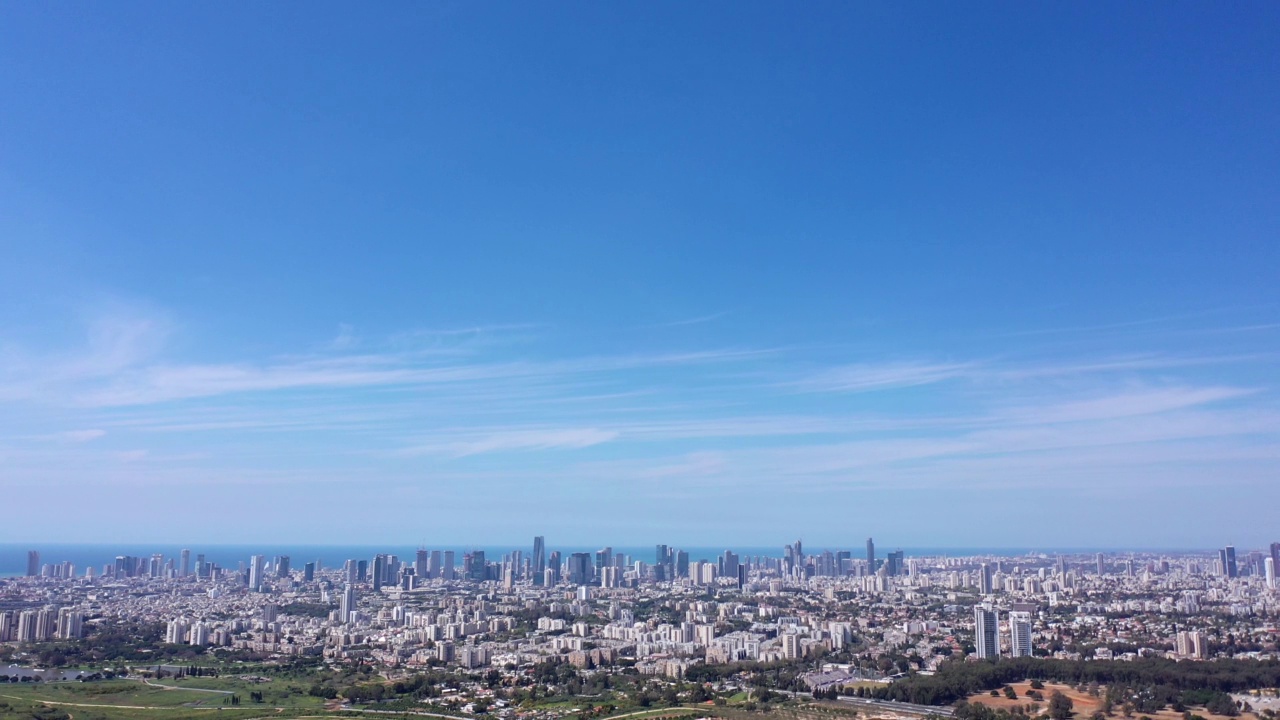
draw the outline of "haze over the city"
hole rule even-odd
[[[567,546],[681,544],[857,548],[869,535],[905,547],[1258,548],[1275,539],[1269,511],[1280,503],[1280,133],[1279,6],[1264,3],[1139,5],[641,3],[253,5],[11,3],[0,7],[0,489],[6,509],[0,542],[525,544],[536,534]]]

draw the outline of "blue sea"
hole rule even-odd
[[[0,547],[0,577],[23,575],[26,571],[28,550],[40,551],[42,565],[71,561],[80,576],[88,566],[99,572],[117,556],[149,557],[157,552],[168,558],[179,558],[182,548],[190,549],[193,565],[198,554],[204,554],[205,560],[233,570],[257,553],[268,557],[289,556],[292,568],[299,569],[306,563],[314,561],[324,568],[339,568],[348,559],[370,559],[377,553],[396,555],[403,561],[412,561],[419,547],[411,545],[288,545],[264,543],[255,545],[236,545],[108,544],[2,543]],[[902,549],[908,557],[941,556],[994,556],[1013,557],[1031,554],[1070,555],[1117,551],[1100,548],[914,548],[883,545],[876,548],[880,557],[893,550]],[[743,557],[782,557],[782,546],[692,547],[673,547],[688,552],[691,560],[713,560],[728,549]],[[518,547],[508,545],[454,546],[432,546],[425,549],[455,551],[455,562],[460,565],[464,553],[482,549],[490,561],[499,560],[506,554],[518,549],[530,556],[532,544]],[[656,546],[613,547],[614,553],[623,553],[635,560],[653,563]],[[806,554],[820,553],[824,550],[849,550],[854,558],[865,558],[865,546],[859,545],[842,548],[805,545]],[[601,547],[559,546],[547,544],[547,554],[558,549],[564,557],[573,552],[594,552]],[[1180,554],[1187,551],[1163,551]]]

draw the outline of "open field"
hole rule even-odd
[[[321,709],[322,700],[304,694],[287,696],[288,702],[276,703],[273,696],[285,694],[268,690],[270,683],[252,684],[241,681],[204,678],[200,685],[222,684],[220,688],[181,687],[181,681],[167,680],[152,686],[132,679],[91,683],[0,684],[0,701],[8,707],[0,707],[0,719],[33,717],[33,711],[43,706],[67,713],[75,720],[115,720],[119,718],[136,718],[162,720],[182,720],[217,717],[221,720],[238,720],[268,716],[280,718],[296,717],[303,714],[314,714]],[[250,703],[248,687],[264,693],[264,703]],[[239,695],[241,704],[237,706],[225,705],[224,700],[232,694]]]
[[[1103,698],[1091,696],[1068,685],[1045,682],[1042,692],[1046,700],[1040,707],[1047,707],[1047,698],[1057,689],[1073,701],[1075,717],[1085,719],[1101,709]],[[1023,706],[1034,701],[1025,695],[1031,689],[1029,681],[1012,684],[1018,698],[1010,700],[1001,693],[999,697],[993,697],[988,693],[981,693],[968,697],[970,703],[979,703],[994,708],[1003,708],[1007,709],[1017,706]],[[1134,718],[1146,717],[1155,720],[1182,720],[1182,713],[1166,709],[1157,713],[1134,713]],[[1236,719],[1210,713],[1202,708],[1197,708],[1192,712],[1209,720],[1259,720],[1255,714],[1243,713]],[[1117,707],[1114,717],[1124,720]]]
[[[255,682],[244,680],[237,676],[224,676],[218,677],[187,677],[176,679],[169,678],[158,681],[152,681],[152,684],[181,688],[172,692],[213,691],[221,693],[233,693],[240,696],[242,703],[248,702],[249,694],[253,692],[263,693],[263,705],[320,709],[324,703],[323,699],[306,694],[311,684],[298,680],[273,678],[267,682]],[[219,698],[214,697],[214,702],[222,702]],[[206,704],[210,703],[210,698],[205,697]]]
[[[323,700],[309,696],[296,681],[254,682],[226,676],[218,678],[168,678],[158,681],[120,680],[91,683],[0,684],[0,720],[47,718],[51,720],[195,720],[202,719],[235,720],[364,717],[392,718],[421,716],[431,712],[403,713],[366,708],[366,712],[323,707]],[[693,720],[697,718],[717,718],[721,720],[854,720],[870,720],[869,716],[830,704],[791,704],[771,706],[766,710],[750,711],[738,705],[716,706],[710,703],[696,706],[622,710],[611,715],[609,720]],[[251,703],[249,692],[263,692],[264,703]],[[225,705],[225,701],[232,693],[240,697],[240,705]]]

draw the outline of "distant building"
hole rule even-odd
[[[39,551],[33,550],[28,551],[26,575],[28,577],[35,577],[39,575],[41,570],[40,555]]]
[[[1176,634],[1175,643],[1176,653],[1181,656],[1189,658],[1204,659],[1208,657],[1207,641],[1204,633],[1196,631],[1181,631]]]
[[[187,635],[188,643],[195,647],[202,647],[209,644],[209,627],[203,622],[196,622],[190,628]]]
[[[978,585],[979,593],[985,595],[989,595],[993,593],[993,567],[988,563],[982,563],[979,568],[978,575]]]
[[[1234,546],[1228,546],[1218,551],[1222,575],[1228,578],[1234,578],[1238,577],[1238,571],[1236,558],[1236,554]]]
[[[357,605],[357,598],[355,589],[353,585],[347,583],[344,587],[339,606],[340,616],[340,621],[344,623],[350,622],[352,614],[356,611]]]
[[[550,573],[549,577],[544,577],[544,584],[551,586],[559,585],[562,578],[562,570],[561,555],[559,551],[552,551],[548,557],[548,566],[545,572]]]
[[[1010,641],[1010,656],[1015,657],[1028,657],[1033,655],[1032,636],[1032,617],[1030,612],[1019,610],[1013,610],[1008,615],[1008,622]]]
[[[802,657],[800,638],[799,634],[791,633],[782,635],[782,643],[783,657],[786,659],[796,659]]]
[[[254,592],[261,592],[264,581],[265,556],[261,555],[253,555],[250,559],[248,582],[249,589]]]
[[[168,644],[181,644],[189,641],[189,630],[190,626],[186,620],[179,618],[171,621],[167,624],[165,642]]]
[[[904,563],[904,553],[901,549],[888,554],[886,558],[887,575],[891,577],[899,576],[903,573]]]
[[[994,659],[999,657],[999,639],[997,613],[988,606],[978,605],[975,609],[975,653],[979,658],[988,659]]]
[[[534,585],[542,585],[545,579],[546,561],[545,541],[543,536],[534,536],[531,569],[532,580]]]
[[[570,555],[568,561],[568,580],[571,584],[580,585],[585,585],[591,582],[592,577],[591,556],[587,553],[578,552]]]
[[[62,608],[58,611],[56,636],[61,639],[78,639],[83,637],[83,623],[84,617],[82,612],[69,608]]]

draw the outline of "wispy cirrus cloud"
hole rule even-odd
[[[947,491],[961,485],[1034,489],[1079,474],[1075,487],[1098,486],[1126,471],[1145,478],[1166,470],[1188,486],[1211,474],[1205,467],[1233,467],[1246,479],[1276,466],[1280,413],[1265,381],[1267,356],[1163,352],[884,358],[860,349],[855,363],[841,347],[729,347],[670,352],[571,353],[555,343],[529,343],[525,327],[431,332],[401,339],[317,340],[312,352],[212,363],[182,352],[190,343],[166,344],[166,324],[127,316],[101,326],[76,352],[0,358],[0,385],[37,388],[19,423],[1,421],[0,483],[80,477],[104,484],[252,483],[334,485],[352,480],[466,497],[480,487],[502,490],[519,477],[564,500],[604,484],[618,497],[652,501],[722,497],[728,488],[768,492]]]
[[[423,445],[402,450],[398,454],[407,456],[422,455],[446,455],[454,457],[462,457],[497,452],[550,450],[563,449],[580,449],[608,442],[617,438],[619,432],[594,428],[549,428],[516,430],[476,436],[466,439],[457,439],[449,442]]]
[[[1083,400],[1061,401],[1043,406],[1025,406],[1008,411],[1006,415],[1046,424],[1124,418],[1156,414],[1244,397],[1258,393],[1257,389],[1220,386],[1198,387],[1177,386],[1138,388]]]
[[[65,431],[41,435],[29,436],[25,439],[41,441],[46,441],[62,443],[83,443],[92,441],[103,437],[107,434],[105,430],[96,428],[92,429],[85,429]]]
[[[722,311],[713,313],[674,320],[666,322],[656,323],[650,327],[678,327],[703,324],[716,321],[728,315],[728,311]]]
[[[886,363],[863,363],[843,365],[819,370],[799,379],[785,384],[800,390],[810,392],[862,392],[929,385],[961,377],[971,373],[979,366],[975,363],[890,362]]]
[[[722,350],[679,353],[595,357],[565,360],[488,363],[428,364],[416,355],[395,353],[355,355],[332,358],[312,358],[264,364],[178,365],[150,365],[122,370],[101,385],[76,386],[75,401],[86,406],[119,406],[148,404],[240,393],[284,391],[302,389],[411,386],[426,386],[510,379],[545,379],[654,368],[738,361],[761,355],[765,351]]]

